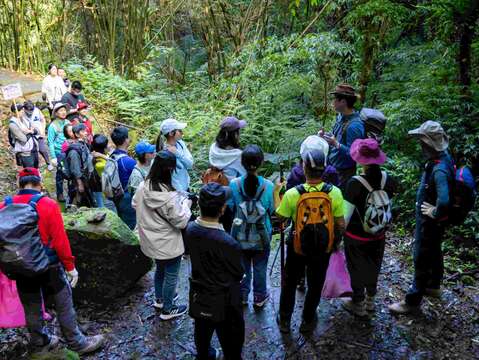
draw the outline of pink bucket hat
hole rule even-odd
[[[374,139],[369,138],[367,139],[358,139],[353,142],[350,149],[350,154],[352,158],[356,162],[361,165],[371,165],[373,164],[380,165],[384,164],[386,160],[386,156],[384,152],[382,152],[377,141]]]

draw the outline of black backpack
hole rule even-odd
[[[6,197],[4,201],[5,207],[0,210],[0,268],[7,277],[13,280],[23,277],[34,277],[45,272],[48,268],[50,261],[46,249],[41,241],[38,225],[38,215],[36,207],[43,195],[39,194],[32,197],[28,204],[20,203],[13,203],[13,198],[10,196]]]

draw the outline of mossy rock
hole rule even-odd
[[[107,209],[90,209],[80,208],[77,212],[64,214],[64,223],[71,245],[73,254],[76,258],[76,266],[79,273],[79,282],[73,292],[74,298],[77,302],[91,302],[101,304],[107,304],[123,294],[151,269],[152,261],[141,252],[137,236],[129,229],[115,213]]]

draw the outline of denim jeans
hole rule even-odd
[[[254,297],[263,297],[267,295],[267,267],[270,250],[268,247],[266,250],[260,251],[243,251],[243,261],[245,272],[245,276],[241,283],[241,295],[244,300],[247,300],[251,287],[252,275],[251,268],[253,268],[253,293]]]
[[[104,203],[104,199],[103,194],[102,192],[94,192],[92,193],[95,203],[95,207],[100,208],[101,208],[105,207]]]
[[[173,306],[173,299],[175,295],[177,282],[181,263],[182,256],[171,259],[163,260],[156,259],[156,268],[154,280],[155,286],[155,295],[157,300],[161,299],[163,302],[163,310],[167,312],[170,311]]]
[[[54,301],[58,319],[63,335],[69,348],[74,351],[82,349],[86,343],[86,338],[79,329],[73,304],[71,287],[67,280],[63,267],[60,265],[56,265],[49,268],[45,273],[33,278],[23,278],[17,279],[17,287],[19,296],[25,311],[25,316],[27,325],[30,335],[30,343],[35,347],[41,347],[45,345],[50,341],[50,337],[45,326],[42,317],[42,300],[46,300],[47,296],[52,296]]]
[[[126,192],[119,200],[115,201],[115,205],[117,210],[118,215],[129,228],[133,230],[136,225],[136,213],[135,209],[131,206],[132,197],[130,193]]]
[[[64,179],[61,171],[57,171],[59,170],[57,168],[55,178],[56,191],[57,199],[59,195],[62,195],[63,197],[63,185]],[[63,159],[63,156],[59,155],[56,156],[57,162],[59,165]]]

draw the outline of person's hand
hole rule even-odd
[[[335,137],[334,135],[325,133],[322,136],[322,138],[326,140],[330,146],[334,147],[339,148],[339,143]]]
[[[57,159],[56,158],[52,158],[50,161],[51,165],[55,167],[59,166],[58,165]]]
[[[318,132],[318,133],[317,135],[321,137],[323,137],[325,133],[323,126]]]
[[[435,219],[434,212],[435,214],[436,207],[431,204],[427,203],[428,202],[423,202],[421,205],[421,213],[425,216],[427,216],[433,219]]]
[[[165,149],[171,152],[171,153],[176,154],[177,152],[177,151],[176,147],[167,144],[165,147],[167,148]]]
[[[285,186],[286,182],[284,180],[282,181],[278,178],[275,183],[274,186],[274,192],[280,192],[281,189]]]
[[[67,276],[69,281],[72,288],[75,288],[77,284],[79,277],[78,271],[74,268],[73,270],[67,272]]]

